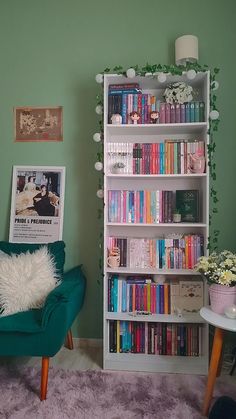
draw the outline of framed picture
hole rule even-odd
[[[11,206],[10,225],[9,241],[16,243],[47,243],[56,241],[62,239],[63,225],[64,201],[65,183],[65,167],[43,166],[14,166],[13,169]]]
[[[14,108],[14,116],[15,138],[15,142],[36,142],[53,141],[55,142],[63,140],[62,123],[63,119],[62,114],[62,109],[64,108],[60,107],[18,107]]]

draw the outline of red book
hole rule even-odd
[[[171,324],[169,323],[167,324],[166,333],[166,344],[167,342],[166,349],[166,354],[168,355],[172,355],[172,331]]]

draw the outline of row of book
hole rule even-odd
[[[161,124],[170,123],[180,123],[203,122],[205,119],[205,105],[203,101],[198,101],[181,104],[170,104],[162,101],[154,95],[149,93],[143,93],[138,84],[131,86],[125,86],[119,85],[117,88],[115,85],[109,86],[108,99],[108,123],[111,123],[111,119],[112,115],[117,114],[121,115],[122,119],[122,124],[130,124],[134,123],[132,119],[132,112],[136,113],[136,124],[163,123]],[[152,112],[158,112],[159,118],[152,119]]]
[[[192,156],[205,156],[204,142],[200,140],[169,140],[167,139],[158,143],[131,143],[127,142],[120,143],[116,142],[107,144],[107,157],[108,171],[111,173],[115,172],[114,169],[119,164],[119,173],[138,174],[183,174],[192,173]]]
[[[184,235],[178,235],[178,238],[159,238],[155,239],[145,238],[128,238],[108,237],[107,242],[108,256],[112,254],[114,249],[118,248],[119,250],[120,259],[119,266],[122,267],[138,268],[177,269],[193,269],[200,257],[204,255],[204,236],[197,234],[188,234]]]
[[[158,355],[181,356],[201,356],[201,324],[184,324],[168,323],[138,322],[114,320],[109,320],[109,352],[114,353],[138,353]]]
[[[173,223],[173,211],[178,210],[181,215],[181,222],[199,222],[199,190],[154,191],[146,190],[137,191],[121,190],[108,190],[108,222],[121,223]]]
[[[113,275],[108,278],[108,312],[127,313],[144,312],[147,314],[163,314],[194,313],[198,312],[203,305],[203,282],[194,280],[172,280],[168,283],[159,283],[153,282],[151,277],[124,277],[117,275]]]

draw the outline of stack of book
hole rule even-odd
[[[113,275],[109,277],[108,284],[108,311],[121,313],[122,312],[126,312],[130,313],[137,312],[145,312],[151,314],[175,314],[180,312],[183,313],[197,313],[203,305],[203,282],[198,280],[191,281],[191,280],[183,281],[185,280],[175,281],[173,280],[168,283],[161,283],[161,284],[153,282],[151,278],[143,277],[129,277],[125,278],[117,275]]]
[[[115,173],[114,169],[119,162],[120,165],[119,173],[136,174],[184,174],[191,173],[191,156],[196,154],[204,156],[205,155],[204,142],[200,140],[169,140],[167,139],[158,143],[118,143],[116,142],[107,144],[107,157],[108,169],[110,173]]]
[[[149,93],[142,92],[138,83],[129,83],[125,84],[113,84],[109,86],[108,97],[108,122],[110,125],[112,114],[120,114],[122,118],[122,124],[131,124],[133,123],[130,117],[131,112],[137,112],[140,116],[137,122],[139,124],[149,124],[152,122],[150,117],[152,112],[159,111],[159,119],[157,119],[157,123],[167,124],[172,123],[182,123],[201,122],[205,121],[205,105],[203,101],[198,101],[181,104],[169,104],[160,100],[162,97],[157,97]]]
[[[174,191],[156,191],[144,190],[140,191],[112,190],[108,190],[108,222],[127,223],[171,223],[173,220],[173,215]]]
[[[179,238],[160,238],[156,239],[142,238],[125,238],[109,237],[107,245],[108,251],[108,255],[114,247],[118,247],[120,250],[120,257],[121,259],[120,266],[128,266],[127,259],[129,259],[129,267],[137,269],[150,269],[154,268],[159,269],[193,269],[200,257],[204,255],[204,236],[199,234],[188,234],[184,235],[180,235]]]
[[[183,356],[201,356],[201,325],[197,324],[188,324],[135,322],[129,321],[109,320],[109,351],[115,353],[138,353],[158,355]]]
[[[167,123],[184,123],[201,122],[205,122],[205,106],[204,102],[200,101],[201,102],[197,101],[193,102],[189,102],[184,104],[169,104],[164,102],[160,103],[160,117],[159,122],[164,124]]]

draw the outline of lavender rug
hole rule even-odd
[[[202,418],[201,410],[206,381],[206,377],[169,374],[170,375],[139,373],[91,371],[69,371],[50,368],[49,375],[48,397],[46,401],[39,402],[40,370],[35,368],[26,368],[18,369],[7,366],[0,366],[0,419],[65,419],[69,418],[88,419],[155,419],[198,419]],[[219,378],[215,390],[215,396],[226,395],[234,397],[236,389],[235,382]]]

